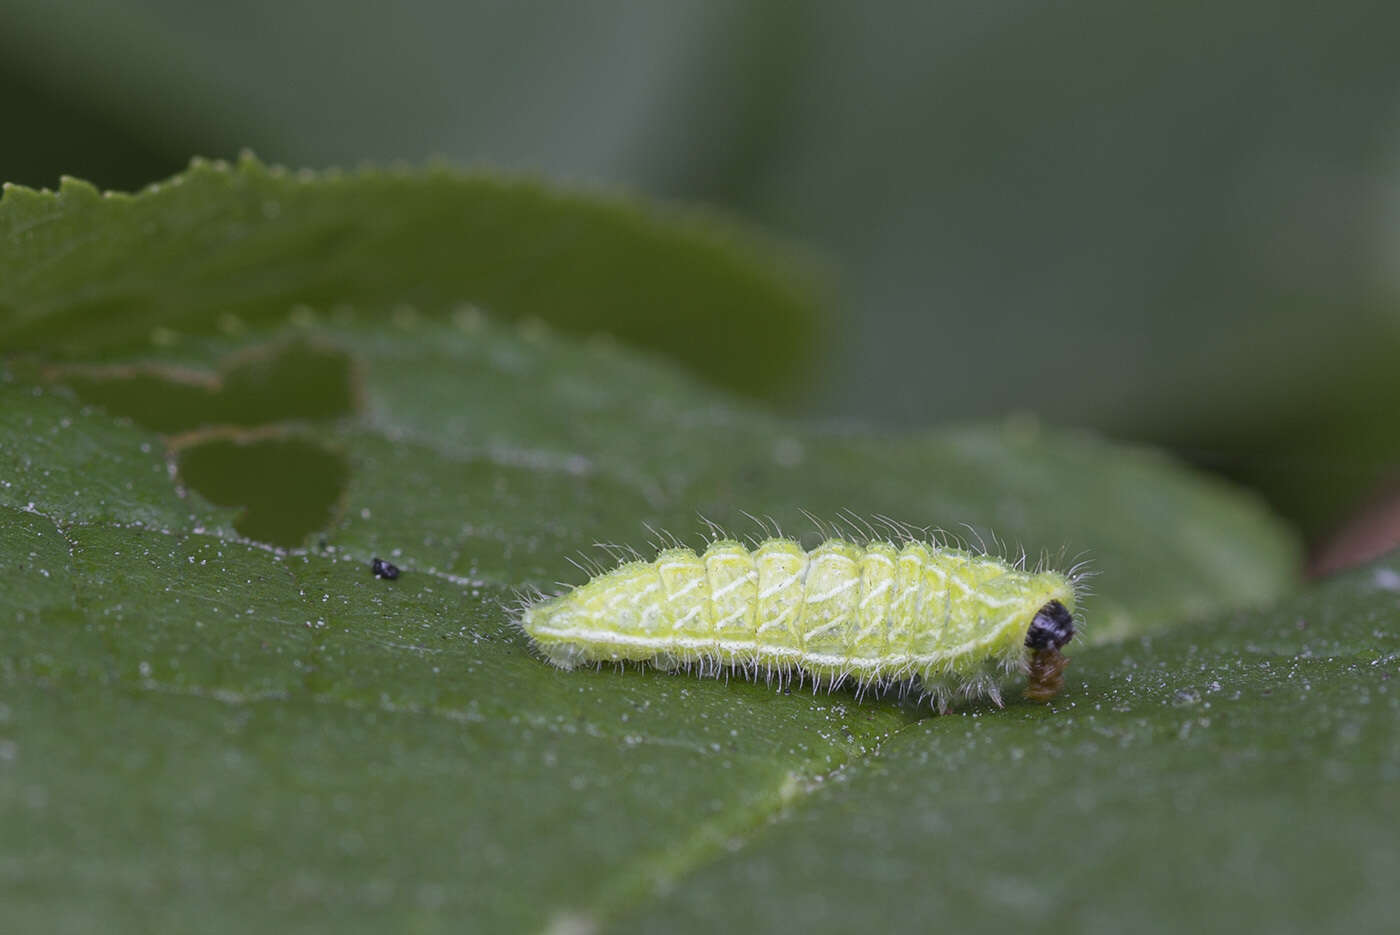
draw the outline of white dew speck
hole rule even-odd
[[[1373,574],[1372,579],[1374,586],[1380,589],[1390,591],[1400,591],[1400,574],[1389,568],[1377,568]]]

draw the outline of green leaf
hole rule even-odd
[[[660,899],[640,906],[618,931],[713,931],[736,917],[758,931],[856,931],[883,914],[935,924],[946,931],[1389,932],[1400,907],[1394,884],[1400,871],[1400,605],[1400,553],[1379,563],[1321,585],[1268,611],[1237,615],[1080,654],[1073,670],[1074,690],[1052,711],[1016,711],[923,721],[899,732],[876,755],[833,775],[799,808],[792,808]]]
[[[0,553],[6,556],[0,683],[0,875],[7,917],[18,930],[535,930],[647,915],[669,891],[680,900],[809,813],[805,800],[835,778],[885,769],[904,750],[951,744],[979,776],[1001,767],[1009,749],[972,742],[968,729],[1081,731],[1086,708],[1123,693],[1128,675],[1157,672],[1111,638],[1274,596],[1289,585],[1297,556],[1291,536],[1251,500],[1155,455],[1019,421],[899,438],[806,426],[770,417],[605,339],[580,343],[540,328],[401,312],[386,318],[302,309],[286,320],[124,350],[105,344],[93,362],[15,357],[0,388]],[[569,560],[599,540],[647,547],[645,523],[691,536],[699,514],[752,534],[744,509],[805,531],[802,508],[830,518],[845,510],[971,530],[1068,561],[1087,552],[1099,573],[1086,610],[1091,644],[1077,651],[1067,714],[1024,705],[941,719],[912,704],[778,691],[765,685],[634,670],[559,672],[532,657],[510,617],[519,590],[583,577]],[[370,576],[371,557],[389,558],[404,571],[395,582]],[[833,871],[858,850],[835,850],[814,830]],[[785,887],[754,898],[790,906],[802,893]],[[929,854],[892,872],[925,876]],[[991,822],[1000,807],[966,806]]]
[[[1390,485],[1400,460],[1400,435],[1389,430],[1400,398],[1392,201],[1395,134],[1375,110],[1400,82],[1392,38],[1400,28],[1400,5],[1350,1],[1320,22],[1313,2],[1161,5],[1147,12],[1110,0],[1038,5],[1008,17],[999,5],[903,3],[864,17],[843,0],[608,5],[552,4],[548,18],[528,4],[401,3],[389,37],[378,5],[336,2],[205,4],[87,0],[7,0],[0,38],[0,99],[6,102],[0,178],[38,185],[66,172],[121,187],[165,175],[194,151],[227,154],[246,144],[299,166],[427,157],[519,167],[567,178],[621,181],[642,191],[715,205],[817,246],[838,263],[847,315],[811,380],[820,411],[913,426],[1033,405],[1043,415],[1170,447],[1257,490],[1317,542]],[[739,387],[781,365],[757,353],[733,379]]]
[[[288,173],[245,156],[236,166],[196,159],[187,172],[132,195],[99,192],[88,183],[66,178],[57,193],[6,185],[0,213],[0,346],[15,350],[61,350],[84,360],[186,335],[230,333],[284,319],[290,306],[354,304],[368,320],[408,306],[437,319],[478,306],[501,318],[540,318],[577,334],[605,330],[619,339],[671,355],[714,382],[757,395],[789,389],[810,360],[815,344],[818,298],[807,270],[763,239],[698,213],[656,210],[623,199],[560,193],[531,180],[449,170]]]

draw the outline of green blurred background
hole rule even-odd
[[[1194,461],[1253,485],[1316,541],[1384,487],[1400,459],[1400,275],[1393,260],[1400,237],[1400,6],[1377,1],[1123,4],[1106,0],[956,4],[691,0],[661,3],[298,2],[190,3],[183,0],[0,0],[0,93],[6,103],[0,179],[52,188],[61,173],[128,190],[179,171],[193,154],[228,157],[249,146],[269,162],[315,167],[445,158],[719,208],[809,249],[833,269],[832,315],[806,380],[772,403],[818,416],[904,427],[1022,412],[1172,447]]]

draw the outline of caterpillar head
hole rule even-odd
[[[1031,622],[1025,641],[1026,646],[1034,651],[1051,650],[1059,650],[1073,638],[1075,631],[1072,615],[1065,605],[1058,600],[1051,600],[1040,608]]]
[[[1075,631],[1072,615],[1066,606],[1058,600],[1050,600],[1037,612],[1028,629],[1025,644],[1032,652],[1029,667],[1029,680],[1025,694],[1028,699],[1047,703],[1063,689],[1063,671],[1070,661],[1058,651],[1073,638]]]

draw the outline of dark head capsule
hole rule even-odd
[[[392,580],[397,579],[400,574],[400,570],[394,565],[377,557],[372,559],[371,568],[372,573],[376,578]]]
[[[1037,612],[1028,630],[1024,644],[1033,651],[1029,662],[1028,684],[1025,694],[1028,699],[1044,703],[1053,699],[1063,689],[1063,672],[1070,661],[1058,651],[1073,638],[1075,632],[1072,616],[1060,601],[1050,601]]]
[[[1043,606],[1036,614],[1028,630],[1024,645],[1034,650],[1060,649],[1072,639],[1075,632],[1072,616],[1065,606],[1059,600],[1052,600]]]

